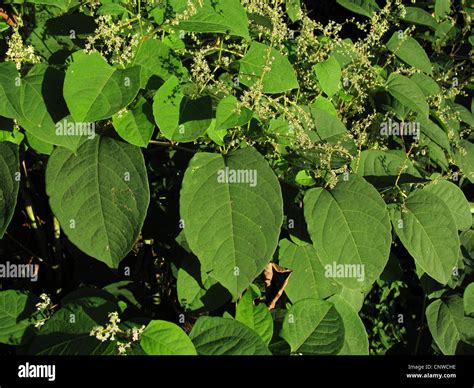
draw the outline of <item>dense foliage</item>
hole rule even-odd
[[[0,337],[3,353],[40,354],[258,355],[277,354],[457,354],[474,353],[474,255],[473,204],[466,198],[474,182],[473,88],[471,63],[473,2],[442,0],[410,1],[343,0],[305,3],[295,0],[8,0],[0,12]]]

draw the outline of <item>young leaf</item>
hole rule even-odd
[[[435,5],[435,13],[436,17],[438,20],[443,19],[448,15],[450,14],[451,0],[436,0]]]
[[[330,56],[326,61],[318,63],[314,66],[314,70],[316,74],[317,79],[322,89],[326,94],[330,98],[340,90],[341,82],[340,84],[341,74],[341,68],[338,61],[336,60],[334,56]]]
[[[395,99],[413,111],[417,112],[424,117],[428,119],[429,110],[429,106],[423,93],[414,81],[407,77],[396,73],[391,73],[387,82],[387,90]]]
[[[423,47],[413,38],[409,36],[400,36],[399,32],[395,32],[387,43],[387,48],[399,58],[406,63],[426,73],[431,74],[432,72],[432,65]]]
[[[153,113],[151,105],[143,98],[140,98],[135,107],[130,110],[127,110],[114,115],[112,119],[113,124],[118,134],[125,140],[131,144],[141,147],[147,147],[150,140],[153,134],[154,126]]]
[[[76,122],[92,122],[112,117],[116,113],[130,104],[136,96],[140,88],[140,74],[141,68],[137,66],[121,70],[116,69],[109,65],[103,57],[98,53],[87,54],[81,50],[72,55],[72,62],[67,70],[64,85],[64,97],[72,116]]]
[[[52,210],[58,219],[64,232],[72,242],[85,253],[115,268],[132,248],[139,234],[145,218],[149,202],[149,189],[146,169],[142,153],[137,147],[106,137],[97,137],[93,140],[87,141],[80,146],[76,154],[64,149],[57,148],[49,159],[46,172],[46,188]]]
[[[143,350],[149,355],[197,355],[196,350],[191,340],[181,328],[175,324],[171,322],[160,320],[152,320],[146,327],[142,334],[140,344]]]
[[[184,233],[190,248],[200,261],[202,271],[212,272],[212,276],[231,292],[235,300],[240,295],[263,269],[270,260],[276,248],[283,219],[283,206],[280,185],[275,175],[264,158],[254,148],[245,148],[237,151],[224,158],[219,154],[199,153],[194,156],[185,173],[182,186],[180,201],[180,214],[185,223]]]
[[[40,299],[34,295],[29,293],[15,290],[0,291],[0,343],[11,345],[19,345],[24,343],[30,339],[35,333],[33,325],[35,322],[33,315],[36,311],[36,303],[40,302]]]
[[[239,79],[241,83],[250,88],[261,79],[263,84],[263,93],[273,94],[280,93],[290,90],[295,89],[299,87],[295,71],[288,59],[275,49],[259,42],[253,41],[246,55],[240,61],[240,68]],[[271,63],[269,71],[265,69]]]
[[[247,108],[243,107],[238,107],[238,99],[234,96],[230,95],[222,99],[219,103],[217,107],[216,116],[216,130],[225,130],[231,128],[238,127],[247,124],[251,119],[253,114],[252,111]]]
[[[301,1],[299,0],[286,0],[285,3],[286,11],[290,19],[293,23],[298,21],[301,20]]]
[[[187,142],[193,141],[203,135],[210,126],[212,122],[212,102],[210,97],[206,96],[193,100],[189,98],[185,97],[181,89],[179,80],[175,76],[171,76],[160,88],[155,95],[153,106],[153,112],[155,120],[163,136],[172,141]]]
[[[293,270],[286,287],[285,292],[293,304],[306,298],[324,299],[336,293],[341,287],[334,280],[324,276],[325,271],[314,247],[309,244],[297,245],[292,243],[288,240],[284,239],[279,243],[279,264],[284,267]],[[304,287],[300,286],[304,284]]]
[[[9,142],[0,142],[0,239],[2,239],[7,228],[14,214],[16,205],[20,182],[20,174],[19,149],[17,145]]]
[[[190,337],[199,355],[270,355],[269,350],[257,333],[252,330],[242,323],[232,319],[216,317],[210,317],[202,316],[196,322],[190,334]]]
[[[455,221],[446,203],[436,195],[426,190],[416,190],[409,195],[402,211],[396,207],[391,208],[391,217],[394,229],[402,243],[419,266],[430,276],[441,284],[447,284],[452,274],[452,269],[456,265],[459,254],[459,240]]]
[[[258,334],[266,345],[268,345],[273,335],[273,320],[269,311],[266,305],[262,303],[255,305],[254,300],[256,297],[250,287],[245,293],[236,306],[236,310],[235,319],[238,321],[243,323]]]
[[[370,286],[381,274],[388,260],[391,243],[391,227],[388,212],[385,204],[376,189],[362,178],[356,175],[350,175],[348,181],[341,181],[332,191],[327,191],[321,188],[315,188],[308,191],[304,198],[304,215],[308,226],[308,230],[319,257],[327,272],[327,276],[334,277],[336,281],[347,288],[356,289],[364,289]]]
[[[280,336],[287,341],[291,348],[291,353],[314,354],[325,355],[336,354],[341,350],[344,344],[345,332],[343,320],[333,304],[327,301],[311,299],[305,299],[296,303],[288,310],[284,319]]]

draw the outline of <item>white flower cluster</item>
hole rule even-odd
[[[40,319],[38,319],[35,323],[35,327],[38,328],[44,325],[47,320],[49,319],[50,313],[53,307],[51,299],[47,294],[43,293],[39,297],[42,301],[38,303],[35,306],[38,312],[43,314],[44,318]]]
[[[108,313],[109,321],[104,328],[104,326],[100,326],[94,327],[89,334],[102,342],[109,341],[116,341],[117,349],[119,355],[125,355],[128,348],[130,348],[133,342],[138,342],[145,328],[144,324],[140,327],[134,327],[125,331],[119,327],[120,320],[118,312]],[[119,341],[119,337],[125,339],[125,342]]]
[[[40,57],[36,55],[33,46],[29,45],[25,46],[21,35],[19,32],[18,28],[13,30],[13,33],[8,42],[8,49],[6,53],[6,59],[16,63],[16,67],[19,71],[25,62],[26,63],[34,64],[40,62]]]

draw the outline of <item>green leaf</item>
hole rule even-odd
[[[239,107],[237,98],[231,95],[222,99],[219,103],[217,107],[216,116],[216,130],[225,130],[231,128],[239,127],[244,125],[248,123],[252,117],[253,112],[247,108],[243,107]]]
[[[369,355],[369,345],[368,336],[364,325],[356,310],[352,306],[349,302],[339,295],[335,295],[328,300],[333,303],[343,322],[345,331],[344,344],[338,354],[343,355]]]
[[[449,209],[456,223],[458,230],[463,231],[470,229],[472,224],[472,216],[470,210],[470,205],[461,189],[456,185],[448,181],[443,180],[425,186],[423,190],[435,195],[445,203]]]
[[[254,300],[257,296],[253,292],[251,288],[249,288],[237,304],[235,318],[237,321],[241,322],[258,334],[266,345],[268,345],[273,335],[273,320],[267,307],[263,302],[255,306]]]
[[[27,0],[26,2],[34,4],[41,5],[50,6],[60,8],[61,11],[65,12],[72,8],[80,3],[79,0]]]
[[[309,298],[318,299],[324,299],[334,294],[340,287],[335,281],[325,276],[325,270],[315,249],[312,245],[305,243],[298,245],[292,243],[285,239],[280,241],[279,248],[279,263],[280,265],[293,271],[285,288],[285,292],[293,304],[301,300]]]
[[[228,318],[212,317],[201,316],[196,322],[190,334],[190,338],[194,344],[199,355],[270,355],[269,350],[257,333],[250,329],[242,323]]]
[[[410,7],[406,6],[405,9],[405,14],[402,18],[402,20],[415,24],[426,26],[432,28],[433,30],[436,29],[437,24],[435,18],[428,12],[421,8],[415,7]]]
[[[474,283],[470,283],[466,288],[464,291],[463,299],[464,311],[465,315],[474,318]]]
[[[140,87],[145,88],[150,87],[154,77],[158,77],[164,81],[167,81],[170,77],[175,76],[179,78],[184,78],[187,74],[187,70],[182,64],[179,58],[167,45],[156,39],[147,39],[140,44],[138,48],[134,59],[131,64],[133,66],[139,65],[141,67],[140,76]]]
[[[140,98],[135,107],[131,109],[114,115],[112,119],[113,124],[118,134],[125,140],[131,144],[141,147],[147,147],[152,136],[155,124],[154,123],[152,107],[144,98]]]
[[[97,137],[93,140],[87,141],[81,145],[76,154],[64,149],[57,148],[49,159],[46,174],[46,189],[51,207],[69,240],[85,253],[115,269],[132,248],[139,234],[145,218],[149,202],[149,191],[147,175],[143,155],[137,147],[105,137]]]
[[[149,355],[197,355],[196,350],[191,340],[181,328],[175,324],[171,322],[160,320],[152,320],[145,329],[142,334],[140,344],[144,351]]]
[[[411,78],[417,85],[422,91],[426,97],[429,97],[433,95],[438,94],[441,90],[441,89],[438,83],[430,77],[430,76],[423,73],[416,73],[411,76]]]
[[[391,218],[395,231],[402,243],[419,266],[430,276],[441,284],[446,284],[451,276],[453,267],[457,264],[459,253],[459,240],[455,221],[446,203],[436,195],[426,190],[416,190],[406,199],[403,211],[396,207],[391,207]]]
[[[199,153],[194,156],[186,170],[181,190],[180,207],[181,218],[185,221],[184,233],[190,248],[200,261],[202,271],[210,272],[212,276],[231,292],[235,299],[256,277],[270,260],[276,248],[283,219],[283,206],[281,190],[276,176],[264,158],[254,148],[245,148],[232,153],[224,158],[220,154]]]
[[[438,145],[444,150],[450,152],[451,148],[450,141],[446,132],[442,130],[439,126],[429,119],[427,120],[422,117],[417,117],[420,124],[422,135],[426,136],[431,140]]]
[[[68,295],[68,299],[63,299],[61,308],[51,316],[41,328],[39,335],[36,336],[28,350],[28,354],[41,355],[111,355],[116,354],[115,346],[114,342],[102,342],[90,335],[92,329],[100,325],[104,326],[109,321],[108,314],[119,309],[116,303],[111,299],[102,295],[103,291],[95,295],[91,293],[89,289],[86,295],[81,296],[81,290],[77,291],[80,295],[76,296]]]
[[[285,3],[286,11],[290,19],[293,23],[298,21],[301,20],[302,15],[301,6],[301,1],[299,0],[286,0]]]
[[[436,0],[435,5],[435,14],[437,19],[443,19],[448,16],[451,12],[450,7],[451,9],[451,0]]]
[[[310,106],[311,108],[315,108],[323,110],[331,114],[336,117],[338,117],[337,111],[335,107],[331,101],[326,98],[322,96],[318,96],[315,100]]]
[[[72,116],[76,122],[92,122],[112,117],[116,113],[130,104],[135,98],[140,88],[140,75],[141,67],[137,66],[121,70],[116,69],[109,65],[103,57],[98,53],[87,54],[81,50],[72,55],[72,62],[67,70],[64,85],[64,97]]]
[[[388,92],[398,101],[413,111],[418,112],[422,117],[428,118],[429,110],[429,106],[423,93],[415,82],[405,76],[395,73],[391,73],[388,79],[387,86]]]
[[[339,63],[334,56],[330,56],[326,61],[318,63],[314,66],[314,70],[316,74],[317,79],[322,89],[326,94],[330,98],[340,90],[341,84],[340,80],[342,72]]]
[[[329,277],[334,277],[337,282],[350,289],[365,289],[378,279],[388,260],[391,243],[391,229],[388,212],[385,204],[376,189],[362,178],[356,175],[350,175],[348,180],[340,182],[333,190],[327,191],[321,188],[315,188],[308,191],[304,198],[304,213],[310,235],[319,257],[326,270],[325,275]]]
[[[455,160],[461,171],[471,183],[474,183],[474,144],[466,140],[461,140],[459,146],[462,148],[460,149],[457,148],[454,156]]]
[[[245,38],[250,39],[248,27],[249,23],[247,17],[246,11],[239,0],[204,0],[202,8],[196,3],[197,10],[196,14],[179,23],[176,29],[185,31],[207,33],[224,33]],[[181,12],[185,9],[175,9],[175,11]],[[184,8],[189,6],[184,1]]]
[[[375,176],[379,177],[388,176],[398,176],[404,166],[406,167],[402,172],[419,177],[420,175],[414,166],[411,160],[407,160],[405,153],[394,150],[383,151],[381,150],[365,150],[361,152],[359,159],[354,160],[351,165],[353,169],[358,175],[365,176]]]
[[[409,65],[414,67],[426,73],[431,74],[432,72],[432,66],[428,56],[422,46],[413,38],[404,34],[400,34],[399,32],[395,32],[387,43],[387,48],[400,59]]]
[[[340,119],[331,113],[324,109],[320,109],[314,106],[310,106],[310,110],[315,127],[316,134],[319,141],[326,140],[336,137],[342,134],[347,133],[347,129]]]
[[[0,142],[0,239],[2,239],[7,228],[14,214],[16,205],[20,182],[20,176],[19,149],[17,145],[7,142]]]
[[[181,89],[179,80],[174,75],[162,85],[155,95],[153,106],[153,113],[157,124],[163,136],[172,141],[185,142],[193,141],[202,136],[211,125],[212,121],[212,102],[210,97],[206,96],[193,100],[189,98],[185,97]]]
[[[18,95],[19,95],[20,82],[19,74],[14,62],[2,62],[0,65],[0,116],[1,116],[13,119],[17,118],[21,115]]]
[[[263,93],[273,94],[280,93],[290,90],[295,89],[299,87],[295,71],[292,66],[287,57],[283,55],[275,49],[253,40],[247,53],[240,61],[239,81],[247,87],[251,87],[262,80],[263,86]],[[264,70],[270,62],[270,70]]]
[[[372,18],[375,12],[379,11],[380,9],[376,2],[373,0],[337,0],[337,3],[353,12],[367,17]]]
[[[334,304],[327,301],[311,299],[306,299],[298,302],[291,306],[284,319],[282,329],[279,335],[290,345],[292,353],[311,354],[327,355],[336,354],[343,348],[345,335],[344,324],[342,318],[335,308]]]
[[[40,302],[39,298],[32,294],[25,292],[14,290],[0,291],[0,343],[11,345],[20,345],[26,342],[36,334],[36,330],[33,326],[35,322],[33,315],[36,311],[36,303]]]
[[[463,300],[457,294],[442,300],[437,300],[431,303],[426,310],[427,323],[434,340],[444,355],[454,355],[461,341],[473,345],[474,343],[474,318],[464,316]]]

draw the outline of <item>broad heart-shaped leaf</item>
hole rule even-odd
[[[119,112],[113,116],[113,125],[119,135],[125,140],[131,144],[141,147],[147,147],[149,142],[151,139],[155,125],[153,118],[152,106],[143,98],[140,98],[135,107],[124,112]]]
[[[259,42],[253,41],[247,53],[240,61],[239,81],[247,87],[251,87],[261,80],[263,84],[263,93],[273,94],[279,93],[298,88],[299,86],[295,71],[292,66],[287,57],[283,55],[275,49]],[[269,70],[264,70],[267,66],[271,66]]]
[[[150,85],[149,81],[153,81],[152,77],[156,76],[165,81],[174,76],[181,78],[187,74],[187,71],[179,59],[167,45],[160,41],[155,39],[148,39],[140,43],[133,61],[131,65],[134,66],[138,65],[141,67],[140,76],[140,87],[145,88]]]
[[[304,197],[304,213],[310,235],[317,252],[325,269],[326,276],[334,277],[336,281],[347,288],[356,289],[366,289],[380,276],[388,260],[391,243],[391,228],[388,211],[384,202],[376,189],[362,178],[356,175],[350,175],[348,180],[340,182],[333,190],[329,191],[319,188],[309,190]]]
[[[0,343],[11,345],[19,345],[24,343],[34,335],[36,331],[33,326],[35,320],[32,315],[36,312],[36,303],[40,302],[39,298],[32,294],[25,292],[14,290],[0,291]]]
[[[121,70],[116,69],[109,65],[103,57],[98,53],[87,54],[81,50],[72,55],[72,62],[67,70],[64,85],[64,97],[73,118],[76,122],[92,122],[109,118],[132,102],[140,89],[140,74],[141,68],[137,66]]]
[[[252,330],[242,323],[228,318],[212,317],[202,316],[196,322],[190,334],[190,337],[199,355],[270,355],[269,350],[257,333]]]
[[[218,131],[241,126],[247,124],[251,119],[253,114],[252,111],[247,108],[243,107],[238,107],[238,99],[234,96],[230,95],[222,99],[219,103],[217,107],[216,116],[216,126],[215,130]]]
[[[454,355],[461,341],[474,346],[474,318],[468,317],[464,315],[463,300],[459,295],[454,295],[444,299],[439,299],[431,303],[426,310],[427,323],[434,340],[444,355]]]
[[[441,284],[446,284],[451,276],[453,268],[456,264],[459,256],[460,244],[456,224],[449,208],[442,199],[427,190],[416,190],[409,195],[402,210],[395,206],[391,208],[391,218],[395,231],[402,243],[419,266],[430,276]]]
[[[309,298],[320,299],[324,299],[336,293],[341,287],[332,279],[326,277],[324,267],[322,265],[315,249],[311,244],[304,243],[301,245],[297,245],[285,239],[280,241],[279,248],[279,264],[284,267],[293,270],[290,277],[287,285],[285,288],[285,292],[293,304],[294,303]]]
[[[446,203],[456,223],[458,230],[463,231],[470,229],[472,224],[472,216],[470,210],[470,205],[461,189],[456,185],[448,181],[444,180],[427,185],[423,190],[430,192]]]
[[[343,348],[345,335],[344,324],[342,318],[336,309],[333,303],[324,300],[306,299],[296,303],[287,311],[280,334],[281,337],[290,345],[292,353],[313,354],[327,355],[336,354]]]
[[[278,180],[263,156],[253,148],[249,147],[237,151],[225,157],[218,154],[198,153],[192,159],[184,175],[180,200],[180,212],[185,224],[184,231],[189,247],[201,262],[201,271],[207,272],[229,290],[235,299],[240,295],[263,269],[270,260],[276,248],[283,219],[283,204],[281,190]]]
[[[340,295],[334,295],[328,300],[333,303],[343,322],[345,331],[344,344],[338,354],[343,355],[369,355],[369,345],[368,336],[364,325],[357,312],[351,304]]]
[[[336,60],[334,56],[330,56],[326,61],[319,63],[314,66],[314,70],[316,74],[319,83],[322,89],[328,97],[332,97],[336,93],[339,91],[341,82],[341,68],[338,61]]]
[[[51,316],[41,328],[40,332],[32,342],[28,350],[28,354],[40,355],[110,355],[117,354],[115,349],[116,345],[112,341],[102,342],[96,338],[90,335],[92,329],[98,326],[104,326],[109,321],[108,314],[120,310],[114,300],[99,294],[95,295],[91,293],[89,295],[80,296],[67,299],[63,299],[61,308]]]
[[[179,23],[177,30],[196,32],[211,33],[224,33],[249,39],[248,21],[246,11],[239,0],[204,0],[202,7],[196,4],[197,10],[196,14]],[[174,0],[170,3],[180,4],[179,8],[174,10],[180,13],[189,5],[187,1]]]
[[[58,116],[63,117],[62,106],[64,102],[61,97],[62,83],[60,72],[43,64],[36,65],[31,68],[26,77],[20,79],[14,64],[10,62],[5,62],[0,65],[0,115],[17,120],[19,125],[39,142],[48,143],[44,146],[58,145],[63,146],[74,151],[77,147],[80,137],[68,135],[58,131],[58,127],[50,113],[51,111]]]
[[[241,322],[256,332],[267,346],[270,342],[273,335],[273,320],[270,312],[265,304],[261,303],[257,305],[253,302],[256,297],[250,287],[237,304],[235,318],[237,321]]]
[[[375,0],[337,0],[337,3],[353,12],[367,17],[372,18],[373,14],[380,9]]]
[[[107,137],[97,137],[82,144],[75,154],[65,149],[57,148],[49,159],[46,172],[46,188],[52,210],[59,220],[63,230],[70,240],[85,253],[115,269],[132,248],[139,234],[145,218],[149,202],[149,189],[147,175],[143,156],[139,148]]]
[[[422,46],[414,38],[395,32],[387,43],[387,48],[399,58],[406,63],[426,73],[431,74],[432,72],[432,66],[428,56]]]
[[[19,188],[20,181],[19,150],[18,146],[12,143],[6,142],[0,142],[0,239],[2,238],[14,214]]]
[[[154,96],[153,111],[155,120],[163,136],[172,141],[185,142],[193,141],[203,135],[210,126],[212,122],[212,101],[210,97],[206,96],[193,100],[185,96],[181,90],[180,82],[177,77],[171,76],[160,88]]]
[[[464,311],[465,315],[474,318],[474,283],[470,283],[466,288],[464,292],[463,299]]]
[[[191,340],[181,328],[175,324],[171,322],[160,320],[152,320],[145,329],[142,334],[140,344],[145,352],[150,355],[197,355],[196,350]]]
[[[425,97],[422,91],[413,80],[400,74],[395,73],[391,73],[387,82],[387,90],[395,99],[413,111],[418,113],[422,116],[427,119],[429,112],[429,107]]]

